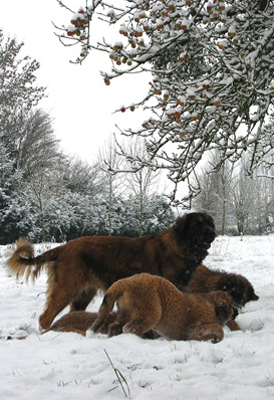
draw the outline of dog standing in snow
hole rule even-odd
[[[162,276],[174,283],[177,287],[181,287],[189,282],[196,268],[205,258],[216,235],[213,219],[205,213],[190,213],[178,218],[171,228],[153,235],[149,235],[139,238],[92,236],[80,237],[37,256],[34,255],[34,249],[31,243],[21,238],[17,242],[13,253],[7,262],[8,269],[19,278],[23,277],[36,279],[44,268],[48,274],[47,300],[45,310],[40,317],[40,330],[47,330],[57,315],[70,303],[70,311],[85,310],[99,289],[105,292],[116,280],[144,272]]]

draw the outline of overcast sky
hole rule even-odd
[[[129,111],[125,113],[113,114],[115,110],[120,108],[122,104],[129,105],[135,101],[141,100],[148,90],[147,78],[139,75],[132,77],[124,77],[112,81],[110,86],[105,86],[99,70],[110,70],[110,61],[106,53],[93,52],[82,65],[73,65],[69,61],[74,60],[79,53],[80,48],[63,47],[54,33],[55,29],[52,22],[59,26],[69,24],[71,15],[68,11],[60,7],[56,0],[39,1],[35,0],[1,1],[1,10],[0,27],[6,36],[16,37],[18,42],[24,42],[24,46],[20,57],[27,54],[41,63],[38,74],[38,85],[46,86],[48,98],[40,102],[40,107],[49,112],[54,119],[55,136],[61,140],[61,147],[65,152],[91,162],[95,159],[100,147],[116,129],[115,124],[125,128],[140,125],[145,118]],[[93,27],[92,36],[98,38],[107,34],[107,25],[97,25]],[[72,0],[65,0],[63,2],[76,10],[86,2]]]

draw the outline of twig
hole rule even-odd
[[[126,398],[128,397],[130,400],[130,390],[127,382],[125,378],[121,372],[116,368],[114,366],[111,359],[110,358],[106,350],[104,348],[104,351],[108,359],[110,364],[114,371],[120,385]],[[127,394],[123,384],[123,383],[123,381],[126,386],[127,390]]]

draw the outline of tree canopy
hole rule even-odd
[[[94,49],[108,53],[111,61],[110,67],[102,73],[105,82],[108,86],[112,80],[124,74],[146,71],[152,73],[149,89],[140,103],[126,106],[122,111],[133,110],[138,106],[150,111],[151,115],[146,121],[140,121],[140,130],[127,129],[123,133],[130,136],[145,136],[149,157],[144,158],[136,156],[134,163],[135,169],[147,166],[153,169],[167,169],[169,179],[175,184],[175,191],[179,182],[188,181],[189,185],[188,199],[200,190],[199,185],[194,187],[189,179],[208,151],[217,150],[221,156],[217,164],[212,166],[212,170],[216,170],[228,159],[235,163],[249,149],[248,171],[250,173],[264,162],[264,157],[273,151],[273,136],[268,117],[272,112],[274,88],[274,6],[273,1],[257,0],[210,1],[190,0],[175,1],[171,0],[126,0],[113,2],[98,0],[86,0],[86,6],[72,11],[69,24],[58,36],[64,44],[73,43],[80,46],[77,62],[81,63]],[[93,27],[97,17],[117,32],[113,39],[102,38],[100,42],[93,42]],[[66,7],[65,2],[57,1],[61,6]]]

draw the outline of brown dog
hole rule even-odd
[[[68,332],[73,332],[81,334],[84,336],[86,335],[86,331],[90,328],[95,321],[97,317],[97,312],[75,311],[67,314],[62,317],[54,323],[51,326],[47,331]],[[105,322],[100,329],[100,333],[107,334],[109,325],[115,321],[116,317],[116,313],[110,313],[106,319]]]
[[[194,275],[188,285],[183,287],[182,290],[188,293],[206,293],[217,290],[225,291],[232,297],[233,305],[237,308],[241,308],[248,302],[257,300],[260,298],[256,295],[252,285],[244,276],[232,273],[228,273],[224,271],[212,270],[203,265],[197,267]],[[227,324],[231,330],[240,330],[239,326],[235,320],[227,322]]]
[[[45,311],[40,317],[40,325],[41,329],[49,328],[55,316],[71,303],[71,311],[84,310],[95,295],[98,289],[105,291],[117,280],[137,273],[146,272],[165,277],[179,287],[187,284],[196,268],[208,254],[208,250],[212,242],[216,238],[214,223],[211,217],[203,213],[191,213],[178,218],[173,227],[160,233],[139,238],[107,237],[82,237],[71,241],[66,244],[53,249],[35,257],[33,246],[27,241],[20,239],[17,243],[17,248],[7,262],[10,271],[17,275],[17,279],[25,274],[27,279],[31,276],[34,281],[43,268],[47,268],[48,276],[47,301]]]
[[[87,330],[89,330],[96,319],[98,314],[96,312],[78,311],[74,311],[66,314],[54,323],[53,323],[49,329],[43,332],[44,333],[49,331],[66,332],[73,332],[78,333],[84,336],[86,335]],[[106,334],[108,333],[108,329],[110,324],[114,323],[117,317],[117,313],[112,312],[108,315],[104,323],[100,328],[99,333]],[[151,339],[155,339],[159,337],[155,332],[151,331],[144,335],[144,338]],[[117,329],[116,335],[122,333],[122,326],[119,333]],[[121,320],[121,313],[120,318]]]
[[[226,292],[217,291],[206,294],[185,294],[180,291],[169,281],[161,277],[143,273],[128,278],[122,279],[114,283],[107,291],[98,312],[98,316],[92,326],[93,332],[98,332],[105,323],[117,300],[118,310],[116,320],[108,326],[108,335],[111,336],[121,332],[121,328],[124,333],[132,333],[142,336],[147,332],[151,330],[155,331],[159,335],[171,340],[211,340],[216,343],[222,340],[224,336],[222,327],[227,321],[231,319],[234,313],[232,301]]]

